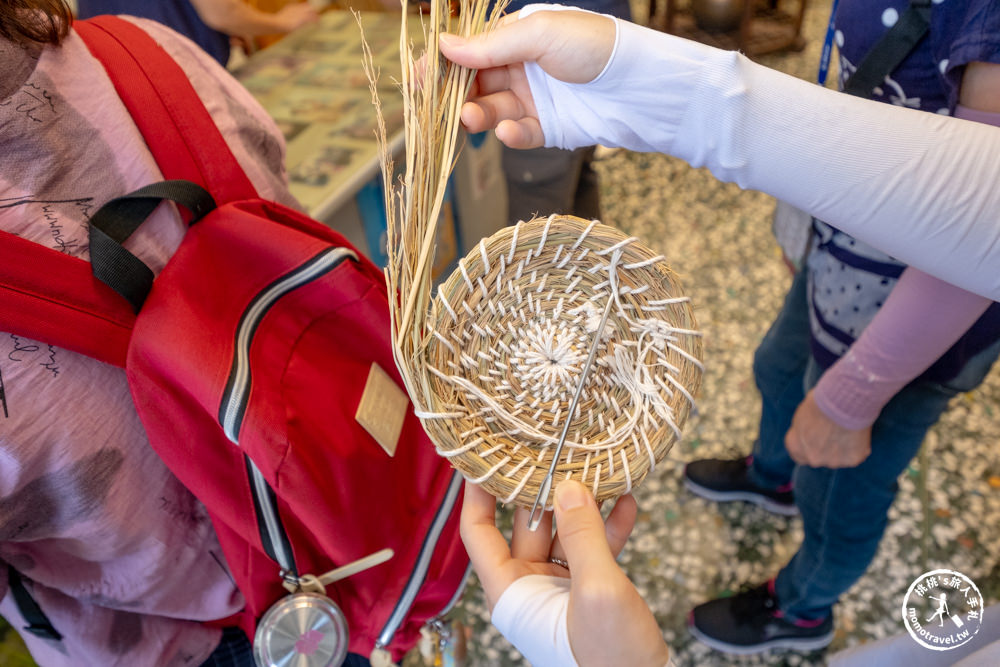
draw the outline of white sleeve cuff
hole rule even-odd
[[[713,62],[726,63],[732,56],[702,44],[669,35],[609,16],[604,16],[615,23],[615,44],[610,58],[603,71],[590,82],[583,84],[567,83],[551,78],[534,62],[525,63],[525,70],[547,146],[570,149],[597,144],[623,147],[638,151],[669,151],[689,101],[690,91],[697,86]],[[532,4],[519,11],[521,19],[537,11],[583,10],[565,6]]]
[[[497,628],[522,654],[532,664],[541,667],[578,667],[569,642],[567,623],[567,617],[571,582],[568,578],[540,575],[530,575],[518,579],[504,591],[493,610],[492,621]]]

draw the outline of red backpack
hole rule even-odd
[[[179,66],[142,29],[112,16],[76,23],[76,29],[105,68],[167,179],[110,202],[91,218],[91,263],[7,234],[0,245],[0,329],[70,349],[125,368],[135,404],[152,445],[172,471],[207,506],[246,608],[238,622],[255,641],[258,658],[272,665],[282,631],[281,615],[315,612],[285,648],[308,655],[332,651],[346,617],[350,651],[365,655],[384,647],[397,659],[418,641],[420,626],[449,608],[461,591],[469,563],[458,534],[461,479],[435,451],[402,391],[391,348],[387,295],[382,272],[335,231],[293,210],[259,198]],[[178,201],[192,213],[191,225],[175,255],[157,277],[121,245],[164,198]],[[316,577],[371,555],[374,565],[325,587],[326,599]]]

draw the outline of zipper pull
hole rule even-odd
[[[282,573],[283,585],[290,593],[303,592],[311,592],[326,595],[326,586],[383,563],[391,559],[394,555],[394,550],[387,548],[368,555],[317,577],[311,574],[305,574],[296,578],[287,573]]]
[[[447,620],[437,617],[428,621],[421,629],[421,638],[419,646],[421,656],[424,667],[465,667],[467,663],[468,653],[466,628],[459,620]]]
[[[423,667],[440,667],[443,663],[442,655],[441,651],[442,647],[443,637],[441,630],[442,625],[440,621],[432,620],[427,623],[420,628],[421,638],[419,644],[419,650],[422,660]]]
[[[381,564],[391,559],[394,555],[394,551],[390,548],[385,548],[348,564],[321,575],[318,579],[323,586],[327,586],[335,582],[353,575],[370,568]]]
[[[391,653],[382,647],[376,644],[376,645],[369,658],[372,667],[396,667],[392,660]]]

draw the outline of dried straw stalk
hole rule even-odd
[[[400,37],[405,144],[405,170],[399,182],[394,182],[394,161],[390,153],[376,88],[377,73],[373,69],[371,52],[365,42],[365,64],[378,117],[377,139],[380,147],[388,233],[386,277],[389,293],[400,296],[390,304],[392,334],[395,360],[418,411],[429,399],[422,359],[427,340],[426,318],[431,306],[432,274],[437,227],[449,177],[456,159],[461,107],[466,99],[476,72],[448,61],[439,53],[438,38],[445,32],[471,37],[489,30],[507,5],[508,0],[499,0],[488,15],[490,0],[461,0],[457,18],[451,15],[449,3],[444,0],[431,0],[429,20],[421,16],[425,44],[422,58],[409,40],[408,21],[413,20],[407,0],[403,0]]]

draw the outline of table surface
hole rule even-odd
[[[327,219],[379,172],[379,155],[375,135],[376,115],[368,80],[363,67],[362,32],[354,15],[348,11],[328,11],[322,15],[321,21],[292,33],[276,44],[254,54],[233,73],[274,118],[285,137],[287,145],[287,165],[291,192],[314,218]],[[400,14],[396,13],[369,12],[362,15],[363,34],[372,51],[375,67],[379,70],[378,93],[392,150],[397,153],[403,142],[402,96],[396,84],[401,72],[399,57]],[[421,32],[419,18],[413,16],[408,23],[411,38],[418,44]]]

